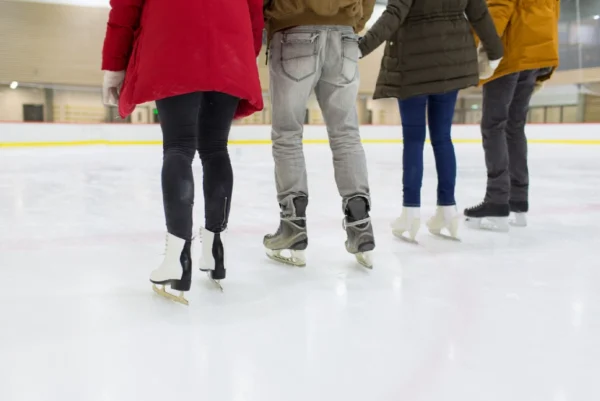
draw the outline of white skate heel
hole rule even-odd
[[[392,233],[398,238],[410,243],[417,244],[416,237],[420,228],[420,207],[404,207],[400,218],[397,219],[391,223]]]
[[[191,241],[187,241],[168,233],[166,240],[166,247],[164,259],[161,265],[151,273],[150,280],[153,284],[153,291],[166,298],[188,306],[188,301],[184,298],[184,293],[190,290],[191,284]],[[170,293],[165,290],[168,285],[173,289],[181,292],[178,296]],[[161,288],[157,287],[159,284]]]
[[[511,217],[509,221],[510,225],[517,227],[527,227],[527,213],[525,213],[513,212]]]
[[[456,206],[438,206],[435,215],[426,223],[431,234],[442,238],[457,241],[461,241],[458,237],[458,231],[460,223],[460,215],[457,210]],[[442,231],[447,230],[447,234]]]
[[[469,228],[483,230],[499,232],[510,232],[509,219],[506,217],[493,217],[489,216],[487,217],[476,218],[470,217],[466,217],[465,223]]]
[[[207,272],[209,278],[223,293],[223,288],[220,281],[226,278],[226,256],[225,237],[224,232],[218,233],[214,233],[202,227],[200,234],[200,240],[202,243],[202,252],[199,265],[200,271]]]

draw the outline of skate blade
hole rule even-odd
[[[508,218],[504,217],[471,218],[466,217],[465,221],[467,226],[473,229],[477,229],[481,230],[499,232],[509,232],[509,225]]]
[[[417,245],[419,244],[417,240],[413,238],[406,236],[405,236],[403,232],[393,230],[393,235],[399,239],[404,241],[405,242],[410,244]]]
[[[266,253],[269,258],[274,261],[288,265],[299,267],[306,267],[306,259],[305,261],[304,251],[288,250],[286,251],[290,252],[290,257],[282,255],[283,250],[272,250],[266,249]]]
[[[207,274],[210,281],[222,292],[224,292],[224,290],[221,284],[220,285],[220,280],[216,280],[212,278],[210,270],[209,272],[208,270]]]
[[[185,292],[181,291],[179,296],[177,296],[166,291],[166,289],[164,285],[162,285],[162,288],[158,288],[154,283],[152,287],[154,292],[161,296],[165,298],[184,305],[188,306],[189,304],[188,300],[184,297],[184,293]]]
[[[462,240],[460,238],[447,234],[440,232],[430,231],[431,234],[439,238],[456,242],[462,242]]]
[[[357,262],[366,268],[371,269],[373,269],[372,252],[373,251],[366,251],[368,252],[363,252],[355,254],[355,255]]]

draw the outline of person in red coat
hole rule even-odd
[[[154,290],[164,296],[188,304],[183,295],[191,287],[191,266],[192,218],[194,198],[194,180],[191,166],[197,150],[202,161],[204,178],[205,225],[201,233],[203,253],[199,269],[210,272],[210,277],[217,282],[225,277],[225,259],[222,233],[227,227],[232,195],[233,173],[227,147],[229,133],[233,119],[247,116],[264,108],[256,60],[261,49],[264,24],[262,0],[112,0],[103,51],[102,68],[105,72],[103,94],[105,104],[118,105],[120,117],[126,118],[142,102],[156,101],[163,137],[162,189],[167,231],[167,241],[164,262],[150,275]],[[177,297],[165,291],[167,285],[181,292]]]

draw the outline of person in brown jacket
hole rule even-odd
[[[485,60],[482,64],[482,70],[492,70],[503,55],[503,48],[484,0],[444,0],[432,1],[390,0],[384,13],[360,42],[360,50],[365,57],[382,43],[387,42],[373,99],[392,97],[398,98],[402,122],[404,146],[403,151],[403,209],[401,217],[392,223],[392,232],[398,237],[414,242],[420,226],[421,187],[423,176],[423,155],[427,123],[435,157],[438,178],[437,201],[437,213],[426,223],[431,233],[441,235],[442,230],[447,230],[452,238],[456,238],[460,220],[455,201],[456,159],[451,137],[451,129],[458,90],[477,85],[480,78],[477,49],[471,30],[472,27],[483,39]]]
[[[306,209],[308,204],[308,192],[307,175],[302,145],[303,129],[309,97],[314,90],[325,120],[333,157],[336,183],[342,199],[342,209],[345,217],[343,226],[347,233],[346,250],[355,256],[359,262],[367,267],[373,267],[369,256],[375,245],[370,215],[370,196],[366,160],[360,137],[356,103],[359,87],[358,59],[359,55],[357,32],[362,30],[373,11],[375,0],[265,0],[264,9],[269,41],[270,95],[272,106],[272,136],[277,196],[281,214],[277,232],[265,236],[263,242],[268,256],[277,261],[299,266],[305,266],[304,251],[308,245]]]
[[[464,214],[476,227],[496,230],[507,231],[509,227],[508,217],[511,211],[516,215],[510,223],[517,226],[527,226],[526,215],[529,209],[528,195],[529,183],[525,129],[530,100],[535,89],[548,80],[559,63],[558,42],[558,26],[560,7],[560,0],[531,0],[527,1],[501,0],[488,0],[488,6],[505,48],[505,55],[494,75],[490,79],[483,81],[483,100],[481,128],[487,169],[487,188],[484,200],[481,204],[465,210]]]

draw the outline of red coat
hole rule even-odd
[[[258,75],[257,58],[261,48],[264,23],[262,9],[264,0],[110,0],[111,7],[103,51],[102,69],[109,71],[127,71],[119,99],[119,113],[123,118],[132,113],[137,104],[197,91],[216,91],[226,93],[242,99],[235,118],[247,116],[263,109],[262,92]]]

